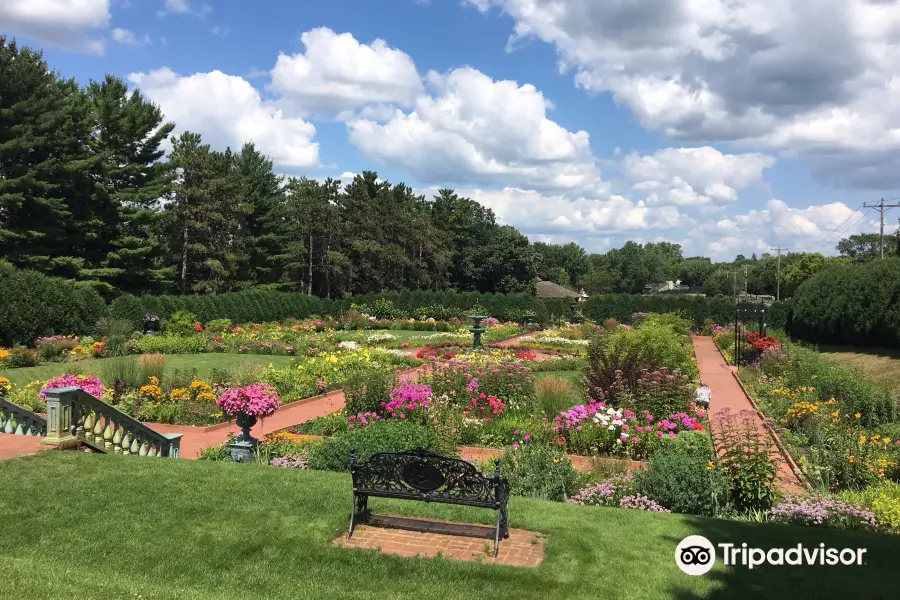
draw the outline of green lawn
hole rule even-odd
[[[409,598],[419,600],[565,598],[693,599],[698,598],[896,598],[896,569],[900,537],[769,525],[752,525],[719,520],[560,504],[516,498],[510,504],[510,525],[547,534],[547,555],[537,569],[423,558],[412,559],[332,546],[331,541],[346,530],[351,480],[347,475],[225,463],[48,452],[34,456],[0,462],[0,510],[4,524],[0,542],[0,580],[17,600],[69,598],[108,599],[358,598],[363,599]],[[689,534],[765,548],[796,545],[868,548],[864,566],[725,568],[719,562],[711,573],[697,578],[682,574],[672,560],[676,543]],[[490,522],[491,511],[375,499],[370,503],[374,511]]]
[[[900,351],[887,349],[827,346],[821,346],[820,350],[824,358],[830,361],[853,366],[875,381],[883,382],[891,386],[895,396],[900,398]]]
[[[207,378],[212,368],[229,369],[244,363],[266,365],[270,363],[279,366],[290,364],[292,357],[284,356],[269,356],[245,354],[229,354],[210,353],[206,354],[179,354],[167,355],[166,373],[170,373],[175,370],[184,370],[197,369],[199,377]],[[22,385],[35,380],[45,380],[63,373],[70,367],[75,367],[85,374],[101,375],[104,361],[115,359],[89,359],[75,363],[48,363],[35,367],[0,370],[0,376],[6,376],[13,384]]]
[[[552,376],[564,379],[574,386],[581,387],[583,383],[584,373],[580,371],[547,371],[541,372],[539,371],[534,373],[536,379],[540,379],[545,377]]]

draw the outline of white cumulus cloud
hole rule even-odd
[[[271,73],[271,88],[280,94],[293,108],[306,113],[334,113],[376,103],[409,105],[422,89],[422,83],[412,59],[404,52],[390,47],[384,40],[376,39],[370,44],[359,43],[350,33],[337,34],[330,29],[323,27],[304,32],[301,37],[306,52],[292,55],[280,54]]]
[[[133,73],[128,77],[152,101],[159,105],[167,118],[175,122],[179,131],[189,130],[200,133],[206,142],[219,149],[229,146],[238,150],[246,141],[253,141],[259,150],[269,155],[279,165],[297,168],[317,166],[318,162],[318,143],[313,141],[316,131],[314,126],[300,118],[287,116],[270,101],[262,100],[258,91],[245,79],[217,71],[181,76],[166,67],[146,73]]]
[[[561,71],[574,71],[576,84],[592,92],[610,92],[615,100],[629,108],[642,125],[673,138],[712,141],[740,141],[785,152],[807,161],[820,180],[834,185],[858,188],[884,188],[900,185],[900,2],[893,0],[661,0],[652,4],[626,0],[465,0],[484,12],[498,6],[515,21],[512,43],[535,37],[556,47]]]
[[[605,187],[590,149],[588,134],[584,131],[570,132],[546,116],[552,104],[532,85],[508,81],[495,81],[479,71],[467,67],[454,70],[447,74],[428,73],[427,80],[430,92],[417,96],[409,113],[398,109],[388,118],[384,113],[382,122],[364,117],[349,121],[350,139],[365,155],[383,164],[403,169],[418,181],[426,184],[465,183],[527,186],[542,189],[596,189]]]
[[[632,184],[631,188],[637,194],[646,194],[647,203],[651,205],[689,205],[696,206],[712,204],[717,205],[736,201],[741,190],[764,182],[763,171],[775,163],[775,159],[769,155],[757,153],[725,154],[714,148],[706,146],[689,148],[667,148],[648,155],[633,153],[625,156],[620,165],[621,170]]]
[[[110,18],[110,0],[1,0],[0,5],[0,25],[6,33],[26,35],[44,43],[75,51],[98,54],[102,54],[105,49],[105,42],[101,35],[108,25]]]

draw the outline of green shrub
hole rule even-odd
[[[381,403],[389,400],[390,393],[396,382],[396,377],[393,372],[382,369],[366,369],[361,371],[354,372],[345,382],[342,386],[345,394],[347,413],[351,415],[367,412],[381,412],[382,408]]]
[[[659,444],[655,450],[655,454],[676,454],[701,458],[705,460],[711,460],[713,457],[713,447],[712,440],[709,433],[705,431],[683,431],[673,438],[664,435],[659,441]]]
[[[420,447],[436,451],[440,449],[440,441],[432,429],[403,421],[391,420],[384,420],[350,430],[344,433],[325,439],[321,445],[311,448],[309,454],[309,467],[313,469],[337,471],[349,471],[350,450],[355,448],[358,461],[364,461],[377,452],[394,452],[411,450]]]
[[[232,327],[232,320],[225,318],[221,318],[217,319],[214,319],[206,323],[206,329],[212,333],[222,333],[229,332]]]
[[[172,335],[184,336],[189,335],[194,332],[194,325],[197,320],[196,315],[188,311],[180,310],[174,313],[171,317],[164,322],[163,327],[165,333]]]
[[[105,302],[97,292],[90,288],[77,286],[64,279],[47,276],[34,271],[18,269],[0,260],[0,346],[29,343],[37,337],[59,334],[70,334],[87,335],[92,333],[95,323],[106,311]]]
[[[19,368],[37,366],[40,362],[38,356],[37,351],[21,346],[14,346],[7,357],[5,362],[7,368]]]
[[[792,300],[788,322],[790,335],[815,343],[896,348],[900,345],[900,258],[888,258],[861,264],[829,266],[799,286]]]
[[[709,459],[689,453],[675,452],[665,452],[652,455],[647,470],[635,472],[634,479],[635,491],[648,497],[671,511],[687,514],[713,516],[724,506],[727,498],[726,483],[721,471],[715,468],[710,468]]]
[[[679,370],[683,376],[680,387],[684,387],[684,381],[693,380],[698,374],[693,355],[693,347],[688,336],[675,330],[681,325],[680,320],[648,315],[644,323],[632,329],[619,329],[593,339],[588,348],[587,365],[585,377],[589,390],[602,390],[606,393],[616,388],[636,393],[639,379],[645,376],[645,371],[656,371],[664,367],[672,371]],[[608,401],[617,401],[611,397]]]
[[[511,494],[552,501],[564,501],[578,490],[579,482],[579,475],[563,452],[555,447],[527,442],[518,448],[506,448],[501,461],[501,474],[509,480]]]
[[[120,357],[102,361],[101,372],[101,380],[110,388],[116,381],[122,382],[127,388],[137,388],[147,382],[143,378],[143,370],[136,357]]]
[[[876,484],[859,491],[843,491],[838,495],[842,500],[867,507],[875,514],[876,520],[880,528],[893,533],[900,533],[900,483],[886,480],[882,480]]]

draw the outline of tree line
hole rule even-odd
[[[218,293],[260,287],[334,298],[404,289],[516,292],[532,291],[534,279],[546,279],[590,293],[640,293],[650,284],[676,279],[712,294],[732,295],[736,287],[735,266],[745,270],[749,292],[774,293],[774,257],[739,257],[732,263],[714,263],[706,257],[684,257],[677,243],[630,243],[602,254],[590,254],[577,244],[532,243],[514,227],[501,225],[491,210],[446,188],[429,200],[406,185],[380,180],[374,171],[364,171],[345,186],[335,179],[283,178],[275,173],[272,161],[249,142],[238,149],[214,150],[194,131],[171,137],[176,125],[165,120],[160,108],[111,74],[83,86],[50,69],[41,53],[0,35],[0,257],[16,267],[63,278],[79,286],[93,288],[108,299],[124,294]],[[842,240],[844,259],[809,253],[782,256],[781,283],[784,293],[834,261],[865,260],[870,254],[867,243]]]

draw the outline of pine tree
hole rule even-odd
[[[199,134],[186,132],[173,140],[173,147],[169,158],[177,174],[177,182],[166,208],[163,221],[172,256],[179,264],[178,285],[182,292],[221,292],[238,287],[235,281],[238,259],[238,253],[234,244],[242,220],[246,215],[246,205],[240,201],[240,182],[234,167],[234,155],[229,151],[222,153],[211,151],[208,145],[203,145]]]
[[[87,170],[92,162],[86,146],[88,127],[86,107],[83,96],[73,81],[63,81],[49,69],[41,54],[0,36],[0,255],[14,265],[76,279],[85,261],[84,246],[80,241],[98,233],[94,216],[89,206],[91,190]],[[73,216],[73,207],[86,209]]]
[[[277,262],[270,258],[279,253],[277,233],[271,227],[274,212],[282,200],[282,178],[274,173],[272,161],[257,150],[252,142],[247,142],[234,158],[235,168],[239,183],[242,202],[246,204],[247,213],[241,229],[239,242],[240,264],[237,279],[243,284],[269,284],[278,282],[282,277]]]
[[[129,93],[127,83],[109,74],[102,82],[91,82],[87,89],[94,125],[94,134],[91,141],[92,150],[99,160],[95,172],[97,184],[98,207],[102,208],[105,241],[96,253],[100,266],[91,273],[108,281],[108,285],[125,292],[158,291],[174,275],[172,267],[162,264],[161,245],[154,228],[159,202],[168,192],[172,181],[172,165],[159,159],[165,154],[161,146],[174,127],[174,123],[164,123],[160,109],[135,90]]]

